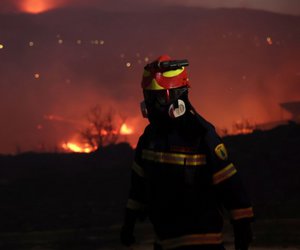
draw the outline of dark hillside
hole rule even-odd
[[[128,144],[122,144],[106,148],[96,153],[90,155],[82,154],[37,154],[31,153],[14,156],[0,157],[1,170],[0,189],[1,202],[0,211],[1,222],[0,231],[25,231],[67,228],[77,228],[99,226],[106,226],[120,221],[128,190],[129,168],[132,161],[133,151]]]
[[[224,139],[231,153],[233,159],[241,173],[255,205],[258,218],[287,218],[300,217],[300,184],[299,180],[300,174],[300,165],[299,161],[300,153],[300,126],[292,123],[291,124],[277,127],[269,131],[257,131],[251,134],[228,137]]]

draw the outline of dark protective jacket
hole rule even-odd
[[[217,135],[213,126],[192,110],[170,125],[158,127],[150,124],[146,128],[138,143],[135,154],[135,160],[132,167],[131,188],[127,205],[127,209],[138,212],[142,210],[146,210],[163,249],[173,249],[184,246],[207,245],[215,246],[222,245],[223,206],[229,211],[233,221],[242,220],[252,220],[253,214],[251,204],[243,186],[236,168],[229,158],[225,147],[219,136]]]

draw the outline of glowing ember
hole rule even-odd
[[[97,149],[95,148],[93,148],[89,145],[88,144],[82,145],[78,143],[66,142],[68,143],[63,143],[62,146],[63,149],[69,152],[84,153],[89,153]]]
[[[23,3],[21,3],[21,9],[25,12],[36,14],[41,13],[48,10],[52,9],[57,6],[55,5],[57,4],[53,3],[55,1],[49,0],[23,0]]]
[[[108,132],[106,130],[102,129],[100,133],[102,136],[107,136],[108,134]]]
[[[266,42],[267,40],[268,45],[272,45],[273,43],[272,38],[271,37],[267,37]]]
[[[253,133],[253,129],[244,128],[239,130],[234,132],[233,135],[244,134],[248,134]]]
[[[123,123],[120,129],[120,134],[124,135],[128,135],[133,133],[133,129],[128,127],[125,123]]]
[[[43,128],[44,127],[40,124],[39,124],[36,126],[37,130],[42,130]]]

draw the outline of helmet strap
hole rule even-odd
[[[167,103],[170,102],[170,92],[168,88],[166,91],[166,101]]]
[[[186,106],[184,101],[180,99],[178,99],[177,102],[174,103],[170,105],[168,113],[171,118],[177,118],[185,114],[186,110]]]

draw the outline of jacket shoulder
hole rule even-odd
[[[196,126],[201,130],[204,136],[206,142],[210,147],[214,147],[219,144],[222,143],[222,139],[220,137],[217,133],[215,128],[213,124],[208,121],[203,117],[195,111],[193,111],[191,112],[194,118]]]
[[[215,129],[214,125],[209,122],[203,117],[198,113],[196,111],[192,110],[191,113],[192,116],[195,124],[198,128],[203,130],[204,133],[215,131]]]
[[[152,128],[150,124],[148,124],[145,128],[143,133],[142,134],[139,138],[137,146],[138,147],[143,145],[152,132],[153,129]]]

